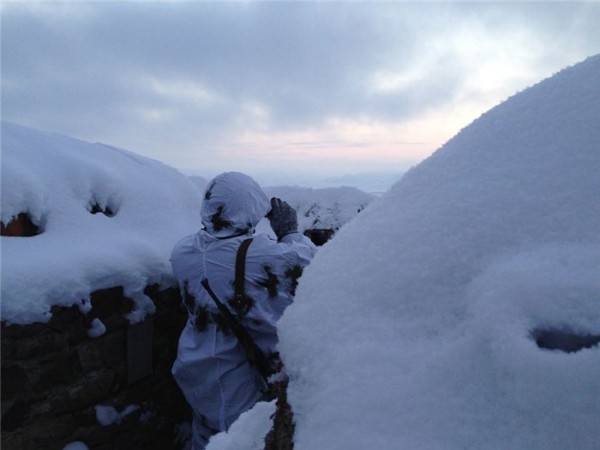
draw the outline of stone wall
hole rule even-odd
[[[180,305],[179,292],[175,289],[160,291],[155,287],[149,287],[146,292],[156,304],[156,313],[141,324],[130,325],[123,316],[132,309],[133,302],[124,296],[122,287],[95,291],[91,296],[92,310],[84,315],[76,308],[53,307],[50,323],[21,326],[2,324],[1,348],[2,366],[1,380],[2,450],[40,450],[61,449],[70,442],[83,441],[91,449],[177,449],[176,436],[178,425],[190,420],[188,407],[170,374],[170,369],[176,355],[178,337],[187,317]],[[113,406],[118,413],[133,404],[137,409],[117,422],[103,427],[97,420],[95,405]],[[89,338],[88,331],[94,318],[100,319],[106,327],[106,332],[98,338]]]
[[[177,437],[179,425],[191,420],[188,406],[170,374],[170,369],[176,356],[179,335],[187,319],[187,314],[181,306],[178,289],[161,290],[152,285],[145,290],[156,304],[156,313],[142,323],[130,325],[124,316],[132,310],[133,302],[124,296],[122,287],[99,290],[91,294],[91,311],[84,315],[77,307],[53,307],[51,320],[47,324],[11,325],[1,324],[1,446],[3,450],[60,450],[69,442],[82,441],[92,450],[125,449],[179,449]],[[267,448],[291,448],[293,431],[290,410],[287,420],[276,421],[276,429],[267,442]],[[118,413],[132,406],[137,409],[112,425],[104,426],[98,422],[96,411],[97,405],[114,407]],[[38,232],[23,218],[2,229],[2,234],[25,235],[23,230],[33,233]],[[334,230],[309,230],[304,234],[321,246],[333,236]],[[89,337],[87,333],[96,317],[106,326],[106,332],[97,338]]]

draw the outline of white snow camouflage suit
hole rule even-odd
[[[218,176],[208,184],[201,210],[201,216],[204,229],[179,241],[172,251],[171,260],[173,272],[183,294],[187,288],[190,295],[184,297],[189,314],[189,319],[180,337],[177,358],[171,371],[194,412],[192,449],[203,449],[210,435],[217,431],[227,430],[234,420],[261,398],[264,385],[255,367],[250,366],[236,338],[227,328],[215,304],[201,285],[201,281],[206,278],[219,299],[229,307],[232,312],[244,315],[243,323],[257,344],[267,356],[274,353],[277,342],[276,323],[285,309],[292,301],[298,277],[315,253],[315,247],[309,239],[299,233],[287,234],[279,243],[265,234],[256,234],[246,256],[245,293],[252,300],[243,308],[235,308],[227,302],[234,297],[235,260],[240,243],[253,235],[255,226],[270,209],[270,203],[259,185],[250,176],[230,171]]]

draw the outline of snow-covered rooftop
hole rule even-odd
[[[83,310],[89,307],[89,294],[97,289],[124,285],[126,295],[135,301],[136,307],[129,318],[135,322],[154,309],[153,302],[142,293],[148,284],[157,283],[167,285],[172,283],[169,255],[175,242],[183,236],[200,229],[199,209],[201,196],[189,179],[174,169],[154,160],[123,150],[99,144],[92,144],[63,136],[37,131],[8,123],[2,123],[2,221],[5,225],[21,213],[27,213],[42,233],[31,237],[2,237],[2,319],[10,323],[25,323],[48,320],[51,305],[80,305]]]
[[[322,249],[302,277],[296,299],[280,323],[281,350],[291,377],[289,394],[296,420],[295,449],[539,449],[596,449],[600,440],[600,347],[585,348],[573,353],[541,348],[535,342],[540,333],[554,330],[577,336],[599,336],[600,328],[600,54],[570,68],[510,98],[475,121],[424,162],[406,174],[395,186],[339,232],[336,238]]]

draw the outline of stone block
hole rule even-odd
[[[45,398],[41,399],[37,399],[32,405],[30,413],[31,417],[36,417],[45,415],[52,414],[52,406],[49,400]]]
[[[1,397],[3,402],[20,396],[28,390],[28,379],[27,374],[23,368],[18,364],[3,364],[1,368]]]
[[[18,360],[22,360],[34,358],[50,359],[54,353],[63,351],[68,344],[67,336],[60,333],[54,332],[49,329],[45,329],[44,331],[28,337],[17,340],[13,342],[12,357]]]
[[[132,300],[124,296],[124,291],[122,286],[97,290],[91,294],[91,300],[92,308],[91,315],[98,318],[104,322],[107,318],[116,314],[122,316],[128,313],[133,309],[134,303]]]
[[[133,302],[123,296],[123,290],[119,288],[108,289],[92,294],[92,311],[84,316],[76,306],[70,308],[54,307],[50,323],[19,326],[2,324],[2,449],[37,450],[62,449],[69,441],[82,440],[93,450],[138,448],[163,450],[173,448],[173,424],[189,418],[190,412],[185,400],[171,377],[170,370],[175,357],[179,335],[187,319],[187,314],[182,310],[178,289],[161,291],[155,286],[145,290],[157,306],[156,314],[142,324],[130,326],[123,315],[130,311]],[[129,415],[119,424],[103,428],[97,421],[94,406],[98,404],[111,404],[121,409],[130,404],[140,405],[140,413]],[[93,340],[87,336],[87,331],[93,317],[99,317],[107,326],[107,333]],[[141,411],[152,411],[152,416],[144,422],[138,421]]]
[[[24,338],[36,335],[43,332],[47,332],[48,328],[45,324],[41,324],[37,323],[25,325],[17,325],[13,324],[9,325],[2,321],[0,326],[1,328],[2,341],[7,338]]]
[[[161,450],[174,449],[174,427],[172,421],[157,420],[147,424],[139,423],[135,426],[118,434],[115,440],[114,449],[121,449],[142,448],[145,450]]]
[[[43,392],[56,386],[61,384],[75,382],[83,376],[83,373],[76,350],[67,348],[66,352],[59,354],[54,354],[53,359],[40,366],[37,372],[31,374],[32,378],[31,386],[35,392]]]
[[[134,383],[148,376],[152,375],[153,371],[153,333],[154,331],[152,318],[128,327],[127,332],[127,362],[128,384]]]
[[[127,378],[127,365],[126,360],[117,365],[111,368],[115,375],[115,389],[120,390],[126,389],[128,385]]]
[[[77,356],[82,369],[85,373],[99,369],[103,367],[103,354],[98,345],[96,339],[91,341],[85,341],[76,346]]]
[[[102,360],[105,366],[109,368],[114,368],[126,361],[126,334],[124,330],[109,333],[95,340],[94,341],[102,355]]]
[[[109,333],[127,328],[129,326],[129,322],[124,315],[120,313],[116,313],[109,316],[104,319],[101,319],[106,328],[108,334]]]
[[[28,400],[20,400],[13,403],[11,407],[7,411],[3,413],[1,426],[2,432],[9,432],[17,430],[24,425],[29,418],[31,409],[32,401]]]
[[[18,432],[9,433],[5,432],[2,432],[1,441],[1,446],[2,450],[22,450],[24,447],[24,442],[23,438],[22,433]]]
[[[107,369],[104,369],[88,374],[82,379],[67,386],[53,390],[50,401],[54,414],[59,414],[78,411],[86,407],[97,403],[104,399],[111,391],[114,384],[115,377],[113,372]]]
[[[123,418],[121,422],[105,426],[100,425],[97,421],[94,413],[93,421],[89,421],[83,426],[80,425],[72,437],[73,440],[80,440],[86,443],[90,448],[96,449],[107,448],[114,449],[119,447],[116,442],[121,435],[131,435],[130,431],[141,426],[139,420],[139,412],[134,412]],[[133,449],[142,448],[146,448],[142,443],[134,440],[130,442],[130,447],[120,447]]]
[[[107,449],[114,450],[114,439],[118,430],[113,426],[104,427],[96,422],[94,425],[86,427],[80,427],[76,430],[71,438],[74,441],[84,441],[89,448],[95,450]],[[137,449],[141,447],[133,447]]]
[[[15,404],[17,400],[15,399],[7,399],[1,398],[0,405],[0,410],[1,412],[0,417],[3,417],[6,412]]]
[[[8,361],[14,358],[15,340],[11,338],[7,338],[4,336],[2,336],[0,347],[1,359],[3,362]]]
[[[63,448],[58,444],[61,442],[70,442],[71,437],[76,430],[76,424],[72,416],[67,414],[59,416],[44,416],[26,426],[23,431],[24,435],[29,437],[22,450],[33,450],[52,449]]]
[[[77,305],[68,308],[54,305],[51,309],[52,316],[48,324],[51,329],[66,335],[65,337],[71,345],[75,345],[80,342],[88,338],[87,334],[88,328],[87,322],[85,317],[79,310]]]
[[[83,428],[90,427],[99,426],[96,416],[95,404],[90,406],[73,413],[73,417],[76,423],[78,428]]]
[[[191,421],[191,411],[181,391],[172,377],[170,376],[164,378],[159,382],[155,384],[152,390],[152,398],[156,406],[157,412],[160,416],[168,417],[178,422]]]

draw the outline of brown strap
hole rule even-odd
[[[238,250],[236,258],[235,286],[235,297],[240,298],[244,296],[245,284],[245,275],[246,257],[248,249],[254,238],[248,238],[242,242]]]

